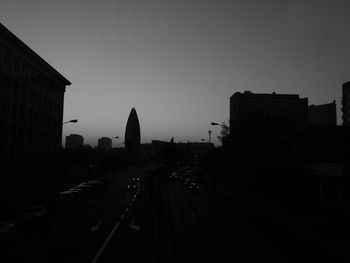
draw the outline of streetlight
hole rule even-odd
[[[63,125],[67,123],[76,123],[79,121],[77,119],[73,119],[65,122],[63,122]]]
[[[220,124],[215,122],[211,122],[211,125],[214,126],[219,126],[224,127],[224,126]]]

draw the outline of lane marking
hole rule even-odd
[[[104,242],[102,246],[95,257],[94,258],[92,262],[92,263],[96,263],[101,255],[103,251],[109,242],[111,238],[119,226],[120,224],[120,222],[118,221],[111,232],[107,238]]]
[[[127,208],[126,207],[125,212],[128,212],[129,210],[129,208]]]
[[[140,228],[140,225],[135,225],[133,224],[135,220],[133,218],[129,226],[130,228],[136,230],[136,231],[140,230],[141,226]]]
[[[125,218],[125,214],[122,214],[120,217],[120,219],[124,219]]]
[[[128,203],[130,204],[127,206],[131,207],[132,205],[132,203]]]
[[[94,232],[99,229],[101,224],[102,224],[103,220],[101,219],[98,223],[97,225],[91,227],[90,232]]]

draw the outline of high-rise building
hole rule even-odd
[[[141,140],[140,127],[138,117],[135,108],[132,108],[128,118],[125,133],[125,148],[128,158],[130,162],[138,162],[140,159],[140,138]]]
[[[267,163],[270,160],[287,156],[297,152],[303,136],[307,130],[308,116],[308,98],[301,98],[297,95],[275,94],[277,93],[267,94],[257,94],[247,91],[242,93],[238,92],[234,93],[230,99],[230,135],[228,141],[226,139],[227,151],[230,158],[251,164],[250,162],[263,162]]]
[[[28,200],[30,194],[38,194],[49,188],[47,184],[52,183],[58,160],[57,156],[61,148],[64,95],[66,87],[71,83],[4,26],[0,23],[0,137],[3,143],[0,149],[0,159],[3,163],[0,181],[0,203],[4,205],[19,205],[20,200]]]
[[[263,120],[276,123],[288,125],[293,125],[297,128],[306,128],[308,117],[308,98],[300,98],[299,95],[279,94],[274,93],[270,94],[258,94],[248,91],[242,92],[237,92],[232,95],[230,99],[230,130],[234,129],[238,127],[247,120],[252,121],[259,121]]]
[[[350,81],[342,84],[342,115],[343,125],[350,126]]]
[[[73,149],[82,148],[84,144],[84,140],[83,136],[76,134],[72,134],[68,136],[66,136],[65,147],[67,149]]]
[[[104,150],[108,150],[112,148],[112,139],[107,137],[100,137],[102,138],[98,139],[98,149]]]
[[[319,105],[310,105],[308,109],[308,116],[309,124],[324,125],[337,125],[336,106],[335,99],[332,103]]]

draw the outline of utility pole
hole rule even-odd
[[[211,135],[212,131],[210,130],[208,131],[209,137],[209,143],[211,143]]]

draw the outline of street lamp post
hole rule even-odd
[[[69,123],[76,123],[79,121],[77,119],[74,119],[70,120],[65,122],[64,121],[62,125]]]
[[[214,126],[219,126],[223,128],[225,128],[225,126],[221,124],[215,122],[211,122],[211,125]],[[209,138],[211,135],[211,131],[209,131]]]
[[[211,122],[211,125],[214,126],[219,126],[224,127],[224,126],[220,124],[215,122]]]
[[[111,139],[119,139],[119,136],[116,136]]]

